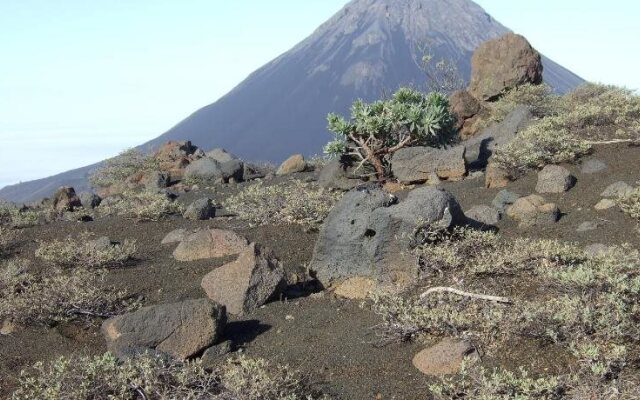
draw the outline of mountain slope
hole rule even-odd
[[[229,93],[216,102],[199,110],[156,139],[142,146],[149,150],[169,140],[189,140],[206,150],[216,147],[223,147],[246,159],[280,161],[292,153],[317,154],[330,137],[326,130],[326,115],[330,112],[346,113],[355,98],[372,100],[403,85],[424,86],[425,75],[418,66],[426,44],[436,60],[445,59],[454,61],[465,80],[470,77],[470,62],[473,51],[480,43],[507,33],[507,29],[471,0],[353,0],[311,35],[293,48],[253,73]],[[545,57],[545,81],[562,93],[582,83],[582,79]],[[15,201],[24,201],[42,196],[41,190],[34,196],[29,187],[42,187],[45,182],[66,183],[63,173],[51,181],[41,182],[37,185],[21,184],[0,190],[0,197]],[[88,172],[87,168],[68,172],[76,178]]]

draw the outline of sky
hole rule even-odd
[[[344,0],[120,0],[98,1],[70,0],[0,0],[0,186],[43,177],[99,161],[158,136],[199,108],[217,100],[253,71],[298,43],[348,2]],[[588,80],[640,88],[640,52],[636,51],[640,28],[636,18],[640,13],[640,2],[633,0],[477,0],[485,10],[507,27],[526,36],[538,50]]]

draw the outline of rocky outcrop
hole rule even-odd
[[[430,225],[434,229],[447,228],[464,223],[466,219],[454,197],[447,192],[430,187],[423,187],[411,191],[405,200],[400,202],[393,196],[376,186],[350,191],[338,202],[324,222],[314,249],[310,269],[324,286],[329,286],[334,282],[357,276],[372,278],[380,282],[394,282],[401,284],[413,278],[417,272],[415,261],[405,253],[417,228]]]
[[[416,146],[401,149],[394,153],[391,160],[391,170],[394,177],[401,183],[423,183],[429,180],[434,173],[439,179],[454,181],[462,180],[466,174],[466,167],[464,155],[466,149],[462,146],[457,146],[447,149],[442,149]]]
[[[507,33],[500,38],[488,41],[479,46],[473,54],[471,80],[469,90],[473,96],[483,101],[491,101],[497,99],[505,92],[518,86],[529,83],[534,84],[540,84],[542,80],[543,67],[540,55],[523,36],[512,33]]]
[[[74,188],[70,187],[60,187],[56,192],[53,197],[53,206],[56,211],[60,212],[69,211],[73,211],[77,208],[82,207],[81,201],[76,194]]]
[[[102,200],[101,197],[96,194],[89,192],[83,192],[77,197],[79,197],[82,207],[88,210],[93,209],[99,206],[100,205]]]
[[[456,123],[455,127],[459,132],[462,139],[468,138],[476,134],[479,129],[479,124],[484,108],[481,103],[466,90],[461,90],[453,93],[449,98],[451,112],[456,118]]]
[[[279,291],[283,289],[285,274],[281,264],[270,250],[255,244],[251,244],[240,254],[237,260],[213,270],[202,279],[201,285],[209,298],[226,306],[228,311],[233,314],[240,315],[250,312],[263,305]]]
[[[241,181],[244,173],[243,168],[243,164],[238,160],[233,160],[221,163],[212,158],[204,157],[188,165],[185,170],[184,175],[185,178],[200,182],[213,183],[221,181],[226,182],[233,178],[237,181]]]
[[[221,338],[227,321],[225,307],[206,299],[188,300],[183,302],[146,307],[134,312],[111,318],[105,321],[102,326],[102,332],[106,340],[109,351],[119,356],[126,355],[130,350],[145,349],[152,349],[168,354],[176,359],[184,360],[198,353],[214,344]]]

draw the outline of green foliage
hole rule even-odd
[[[533,168],[541,168],[545,165],[576,161],[579,157],[589,153],[591,146],[584,141],[573,135],[565,128],[558,124],[554,118],[546,118],[529,127],[508,144],[496,150],[492,160],[505,169],[512,171],[522,171]]]
[[[376,169],[379,179],[384,176],[384,166],[389,155],[403,147],[420,145],[429,146],[438,146],[451,142],[454,132],[454,118],[449,111],[449,105],[447,96],[434,92],[427,95],[408,88],[400,88],[390,99],[366,103],[361,100],[356,101],[351,107],[351,117],[349,121],[335,114],[328,114],[328,128],[338,136],[324,148],[326,152],[333,155],[352,153],[365,162],[371,163]]]
[[[322,188],[312,183],[308,183],[297,180],[287,182],[273,185],[266,185],[260,182],[244,189],[236,195],[230,197],[224,202],[225,208],[256,225],[277,224],[289,224],[293,223],[311,227],[315,227],[324,220],[334,205],[343,194]]]
[[[138,192],[128,191],[123,193],[122,199],[114,204],[107,206],[102,204],[99,210],[102,214],[111,215],[115,215],[139,221],[155,221],[163,219],[171,215],[183,214],[184,208],[182,205],[168,198],[166,194],[150,191],[144,191]]]
[[[108,246],[101,246],[93,239],[89,233],[85,232],[76,239],[70,236],[63,240],[56,240],[49,242],[41,242],[39,247],[35,252],[36,257],[40,258],[52,264],[62,267],[79,268],[77,267],[90,268],[115,267],[122,266],[133,258],[136,251],[136,241],[128,240]]]
[[[99,188],[103,188],[122,183],[135,173],[156,170],[158,166],[154,159],[151,155],[146,155],[135,149],[129,149],[124,151],[117,156],[107,160],[89,176],[89,181],[93,187]]]
[[[505,117],[519,106],[524,105],[530,108],[534,116],[539,117],[544,117],[553,115],[558,113],[561,102],[561,97],[553,93],[553,89],[546,84],[538,85],[527,84],[515,88],[507,93],[496,101],[490,104],[490,121],[495,122],[499,122],[503,121]]]
[[[168,360],[150,355],[144,355],[119,361],[112,355],[108,353],[100,356],[88,357],[60,358],[49,364],[37,363],[31,368],[22,372],[19,387],[10,398],[16,400],[39,399],[45,400],[78,399],[109,400],[113,399],[126,400],[148,399],[153,400],[171,399],[202,400],[307,400],[326,398],[314,395],[298,374],[287,367],[273,366],[261,359],[249,359],[243,357],[230,361],[218,370],[208,371],[197,361],[181,362]]]
[[[57,268],[51,268],[42,273],[35,273],[25,261],[13,260],[0,266],[0,321],[9,318],[15,322],[27,324],[51,324],[75,319],[81,316],[98,316],[105,317],[134,308],[136,304],[130,300],[128,295],[124,292],[105,287],[103,283],[105,275],[104,271],[79,268],[65,271]]]

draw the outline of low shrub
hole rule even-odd
[[[631,193],[618,199],[618,204],[623,211],[633,218],[640,222],[640,186]]]
[[[91,237],[89,233],[85,232],[76,239],[70,236],[63,240],[56,240],[49,242],[41,242],[39,247],[36,251],[35,256],[55,265],[63,267],[80,267],[89,268],[112,267],[121,266],[132,260],[136,251],[136,245],[135,241],[126,239],[121,243],[117,243],[109,245],[102,244]]]
[[[7,228],[0,226],[0,259],[5,256],[6,253],[10,248],[14,242],[15,238],[15,232]]]
[[[130,149],[124,151],[117,156],[103,162],[89,177],[89,181],[93,187],[100,188],[109,187],[123,182],[132,175],[136,173],[157,170],[158,166],[154,158],[150,155],[146,155],[138,150],[134,149]]]
[[[308,183],[297,180],[293,180],[289,182],[272,185],[266,185],[261,182],[248,187],[236,195],[230,197],[224,202],[225,208],[255,225],[276,224],[282,223],[287,224],[294,223],[313,227],[323,221],[342,194],[322,188],[312,183]]]
[[[9,319],[17,323],[30,324],[43,324],[48,325],[76,319],[80,317],[108,317],[134,308],[138,305],[124,292],[111,288],[104,287],[105,272],[101,270],[91,270],[82,268],[70,270],[51,268],[40,274],[34,273],[26,262],[13,259],[0,267],[0,320]]]
[[[566,128],[559,126],[553,118],[546,118],[541,121],[527,128],[512,141],[505,146],[497,149],[492,160],[503,168],[511,171],[520,172],[528,169],[541,168],[548,164],[556,164],[566,162],[572,162],[584,155],[590,153],[591,145],[570,133]]]
[[[513,111],[519,106],[528,106],[531,110],[533,115],[540,118],[557,114],[561,104],[561,97],[553,92],[553,89],[547,85],[535,85],[527,84],[518,87],[508,92],[495,102],[490,104],[490,122],[500,122],[504,120],[507,115]]]
[[[11,227],[20,229],[39,225],[46,222],[52,218],[52,212],[46,212],[42,210],[27,208],[20,208],[13,206],[0,206],[0,223]]]
[[[146,355],[119,361],[112,355],[108,353],[100,356],[90,357],[61,358],[49,364],[37,363],[31,368],[22,372],[18,388],[10,398],[17,400],[36,399],[51,400],[64,398],[71,399],[93,399],[97,400],[118,399],[127,400],[148,399],[275,400],[310,400],[324,398],[312,392],[298,374],[286,367],[272,366],[264,360],[255,360],[242,357],[232,360],[216,371],[208,371],[198,362],[184,362],[170,361],[156,356]]]
[[[509,340],[526,338],[544,343],[554,343],[579,361],[580,373],[576,381],[568,375],[561,378],[561,382],[570,382],[571,391],[589,381],[594,392],[603,393],[622,388],[620,378],[628,364],[626,347],[636,348],[640,340],[636,326],[640,308],[640,252],[628,246],[613,247],[601,254],[592,256],[576,245],[552,240],[519,239],[507,241],[494,234],[459,229],[432,239],[415,249],[421,271],[422,285],[436,280],[440,286],[443,282],[463,291],[465,295],[433,290],[420,297],[410,293],[379,293],[373,295],[373,310],[383,317],[382,338],[384,342],[449,336],[469,339],[480,344],[489,354]],[[514,290],[509,305],[472,296],[491,290],[493,295],[503,296],[502,288],[513,286],[499,283],[506,282],[544,289],[526,293],[522,288]],[[482,374],[478,380],[460,380],[466,385],[478,385],[468,398],[481,398],[491,390],[495,376]],[[526,397],[526,393],[515,389],[506,398],[552,398],[556,397]]]
[[[121,200],[109,206],[102,206],[98,209],[101,214],[111,215],[115,215],[139,221],[155,221],[163,219],[171,215],[183,214],[184,207],[180,204],[167,197],[167,194],[150,191],[142,191],[140,192],[124,192]]]

